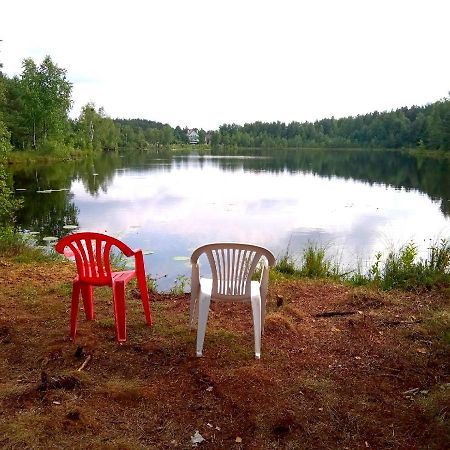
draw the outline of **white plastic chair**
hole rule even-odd
[[[196,353],[197,357],[202,357],[203,346],[210,303],[212,301],[234,301],[251,303],[254,327],[255,357],[259,360],[261,352],[261,336],[263,332],[266,308],[266,300],[268,289],[268,282],[269,268],[275,264],[275,257],[269,250],[255,245],[235,243],[215,243],[201,246],[194,251],[191,257],[192,270],[191,285],[190,320],[190,326],[194,328],[196,318],[198,318]],[[202,254],[206,254],[211,268],[212,279],[200,278],[198,259]],[[264,259],[260,282],[251,280],[261,258]]]

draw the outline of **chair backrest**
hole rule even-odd
[[[116,247],[127,257],[133,256],[135,252],[122,242],[117,239],[110,236],[98,233],[88,232],[69,234],[57,242],[55,249],[56,251],[62,254],[67,246],[73,253],[76,262],[79,280],[85,282],[97,285],[111,285],[111,277],[110,254],[112,245]]]
[[[201,246],[194,251],[191,257],[191,264],[198,264],[198,259],[202,254],[206,254],[211,268],[213,283],[212,292],[212,296],[218,299],[228,299],[232,297],[236,299],[245,299],[250,297],[251,291],[251,279],[262,257],[266,257],[269,266],[275,265],[275,257],[268,249],[258,246],[250,244],[234,243],[215,243]]]

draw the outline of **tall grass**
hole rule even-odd
[[[0,256],[12,257],[15,261],[27,263],[38,262],[45,262],[63,259],[60,255],[55,252],[51,247],[45,249],[37,246],[35,242],[12,227],[0,227]]]
[[[418,258],[417,246],[413,243],[406,244],[397,251],[391,251],[387,256],[377,277],[381,288],[387,290],[397,288],[409,290],[419,289],[423,288],[430,289],[438,285],[445,284],[450,282],[450,242],[444,239],[436,243],[434,243],[429,247],[427,258],[423,259]]]
[[[5,226],[0,228],[0,255],[5,256],[17,256],[26,249],[27,245],[26,241],[23,236],[15,231],[13,227]]]
[[[397,289],[410,290],[430,290],[437,287],[450,287],[450,242],[445,238],[430,244],[426,258],[418,258],[418,247],[412,241],[396,250],[390,250],[385,256],[380,252],[375,255],[374,261],[367,271],[362,271],[360,263],[355,270],[343,272],[337,261],[327,256],[326,248],[316,244],[308,243],[297,260],[287,253],[280,257],[271,273],[271,279],[284,278],[306,278],[339,280],[347,282],[353,285],[370,285],[385,290]],[[0,256],[12,257],[18,262],[42,262],[54,260],[61,257],[54,252],[47,251],[35,246],[32,242],[19,232],[10,227],[0,227]],[[189,281],[186,277],[179,276],[171,290],[172,293],[181,293],[185,291]],[[119,256],[112,256],[112,265],[120,269],[124,264],[124,260]],[[156,280],[150,280],[150,288],[156,290]]]
[[[387,253],[386,257],[380,252],[375,255],[374,262],[367,271],[363,273],[360,263],[357,269],[344,273],[337,262],[326,256],[326,249],[318,245],[309,243],[302,253],[299,264],[289,253],[284,254],[278,261],[274,269],[274,276],[280,275],[291,278],[307,278],[338,279],[354,285],[371,285],[384,290],[398,289],[411,290],[431,289],[435,287],[450,285],[450,244],[448,240],[443,239],[430,244],[426,259],[419,258],[417,246],[410,242],[396,250],[392,250]]]
[[[307,246],[303,251],[300,258],[300,263],[297,263],[295,259],[290,255],[286,253],[277,261],[274,270],[281,274],[293,277],[320,278],[337,278],[341,277],[340,268],[338,263],[330,258],[326,256],[326,248],[309,242]]]

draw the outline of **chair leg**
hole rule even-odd
[[[86,320],[93,320],[94,318],[93,292],[93,286],[91,285],[84,285],[81,287],[81,291],[85,313]]]
[[[70,338],[74,341],[77,329],[77,319],[79,303],[79,299],[81,287],[79,282],[73,281],[72,298],[71,308],[70,331]]]
[[[152,318],[150,309],[149,296],[147,284],[145,275],[137,275],[137,279],[140,292],[141,296],[142,303],[144,310],[146,321],[148,326],[152,326]]]
[[[200,294],[198,301],[198,311],[199,309],[198,318],[197,340],[196,345],[196,356],[201,358],[202,354],[204,341],[205,336],[211,297],[206,295]]]
[[[191,295],[190,306],[190,315],[189,324],[191,329],[195,328],[195,323],[197,318],[198,312],[198,306],[199,302],[198,298],[193,298]]]
[[[260,359],[261,351],[261,318],[262,314],[261,305],[261,300],[260,296],[254,296],[251,300],[252,310],[254,329],[255,353],[256,359]]]
[[[262,336],[264,333],[264,329],[266,312],[266,303],[267,299],[265,298],[261,298],[261,332]]]
[[[116,329],[116,338],[119,343],[126,341],[126,321],[125,298],[125,286],[123,281],[113,282],[112,288],[113,292],[113,298],[115,319]]]

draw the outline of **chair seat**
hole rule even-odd
[[[121,281],[126,283],[127,282],[132,279],[135,275],[135,271],[134,270],[130,270],[128,271],[112,272],[111,274],[113,283],[114,282],[119,282]]]
[[[206,295],[211,296],[212,293],[212,288],[213,280],[209,278],[205,278],[201,277],[200,280],[200,289],[202,294]],[[258,296],[260,295],[260,283],[257,281],[251,281],[251,297]],[[235,302],[236,298],[230,296],[229,300],[226,298],[222,298],[219,300],[211,297],[211,301],[231,302]],[[251,298],[241,300],[240,301],[250,302]]]
[[[135,277],[135,270],[130,270],[128,271],[111,272],[111,279],[112,283],[117,282],[122,282],[126,283]],[[77,274],[74,279],[75,282],[80,282],[79,277]],[[95,281],[91,281],[91,282],[85,284],[93,285],[96,285]],[[98,286],[104,286],[104,283],[99,283]]]

